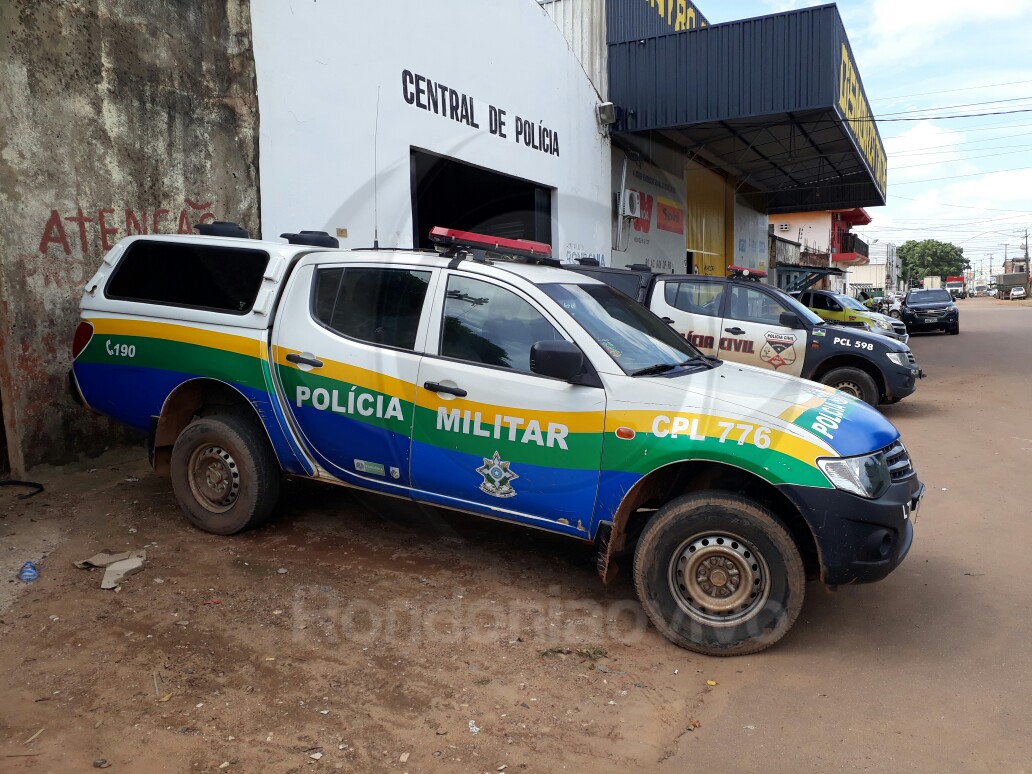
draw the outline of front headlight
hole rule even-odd
[[[947,306],[947,311],[950,312],[955,311],[957,310],[957,306],[955,304],[951,304]]]
[[[831,483],[838,489],[869,499],[876,499],[886,492],[891,482],[887,464],[880,451],[869,455],[846,458],[825,458],[817,460],[819,466]]]
[[[894,363],[901,366],[909,366],[910,364],[909,358],[907,352],[888,352],[887,357]]]
[[[892,326],[887,322],[876,318],[873,322],[876,327],[883,330],[892,330]]]

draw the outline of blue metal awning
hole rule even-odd
[[[618,107],[617,133],[657,134],[694,156],[737,177],[741,195],[757,197],[764,210],[771,213],[885,205],[887,158],[861,82],[837,6],[825,5],[762,17],[626,40],[609,40],[610,98]],[[626,0],[610,0],[610,16],[627,6]]]

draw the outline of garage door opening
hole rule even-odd
[[[551,189],[528,181],[413,148],[410,161],[413,203],[413,246],[423,248],[433,248],[428,235],[432,227],[439,226],[515,239],[527,239],[551,244]]]

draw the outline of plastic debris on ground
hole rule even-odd
[[[146,550],[138,550],[115,553],[105,550],[87,559],[75,562],[74,566],[80,569],[104,568],[105,572],[101,584],[101,589],[115,589],[123,579],[142,570],[146,559]]]

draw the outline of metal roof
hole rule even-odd
[[[610,99],[618,106],[617,133],[658,133],[693,156],[738,177],[740,195],[756,197],[756,205],[771,213],[885,205],[886,154],[858,74],[842,20],[834,4],[609,44]]]

